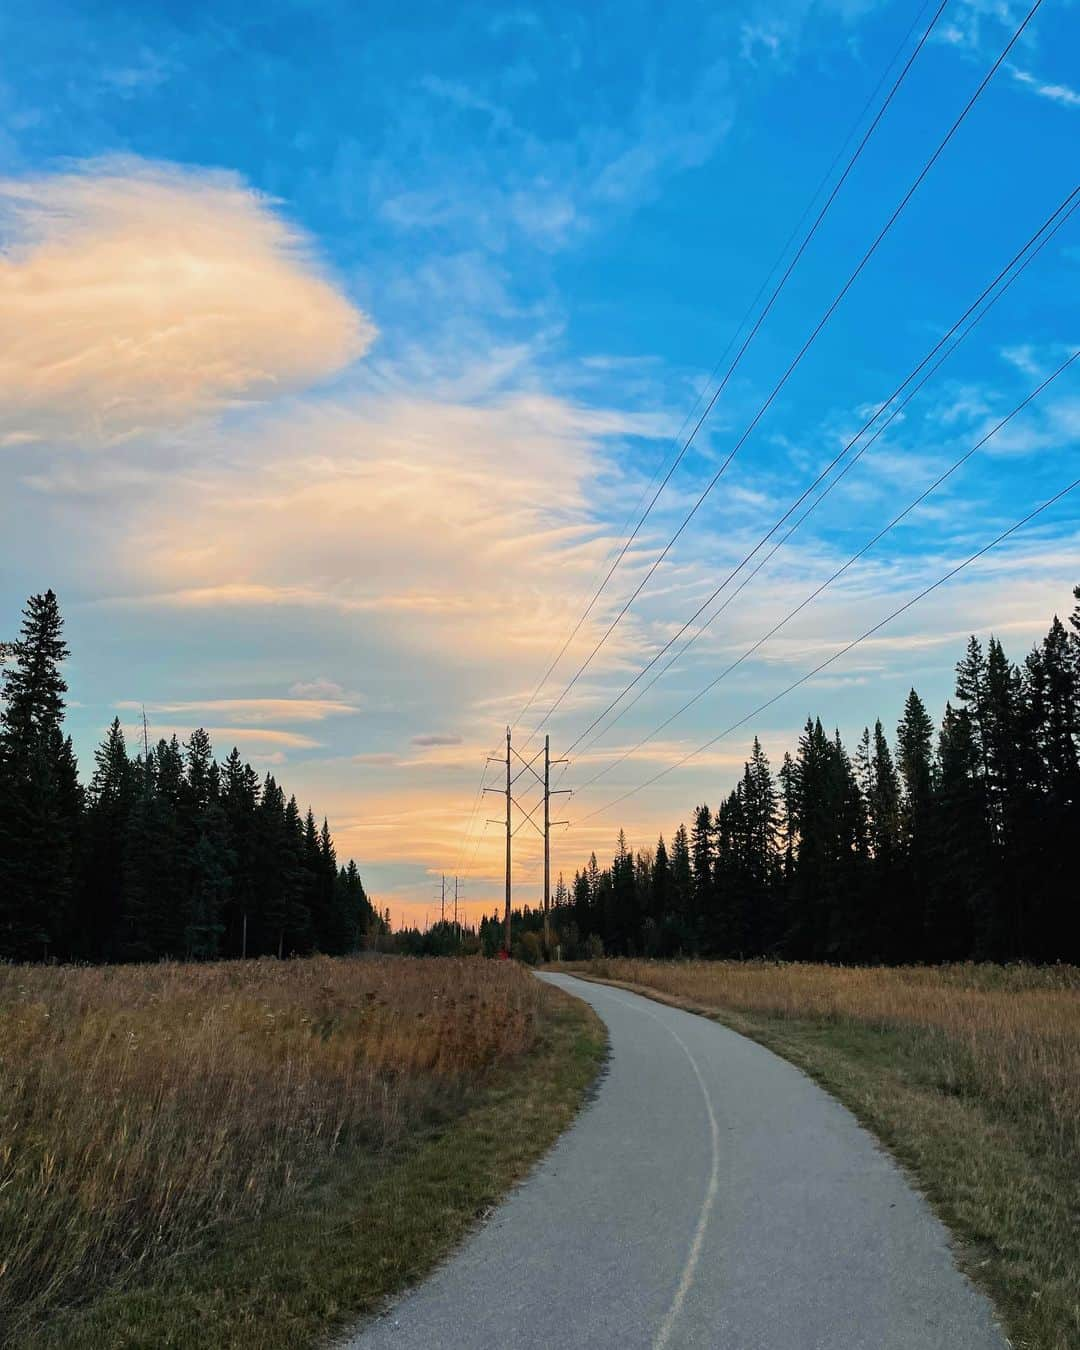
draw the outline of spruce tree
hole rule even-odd
[[[255,955],[257,950],[257,935],[253,926],[258,908],[255,887],[258,835],[256,814],[260,789],[259,780],[251,766],[243,762],[235,745],[221,770],[221,805],[224,816],[227,843],[232,862],[230,887],[224,899],[221,917],[223,952],[228,956]]]
[[[63,735],[64,694],[68,691],[60,669],[68,654],[58,602],[51,590],[28,600],[18,640],[14,642],[0,684],[0,799],[5,804],[0,814],[0,957],[28,959],[75,954],[78,927],[73,913],[74,881],[82,799],[71,741]]]
[[[707,937],[712,927],[715,890],[713,821],[710,809],[705,803],[695,809],[690,837],[690,852],[692,881],[690,889],[690,909],[687,926],[696,949],[708,951]]]
[[[654,854],[651,892],[652,904],[650,912],[651,916],[658,927],[662,926],[670,913],[672,898],[672,881],[671,868],[663,835],[660,834]]]
[[[927,926],[932,943],[928,959],[958,960],[970,955],[985,959],[991,943],[990,918],[993,885],[992,864],[993,841],[982,788],[981,758],[967,708],[955,709],[947,702],[940,729],[938,755],[938,798],[939,844],[937,883],[934,893],[934,909]]]
[[[897,761],[902,785],[900,818],[904,894],[901,899],[902,938],[906,959],[916,960],[932,946],[927,930],[934,904],[930,892],[935,885],[938,865],[936,831],[936,775],[933,754],[934,727],[925,706],[915,690],[911,688],[897,730]]]
[[[124,909],[124,844],[136,798],[138,781],[136,771],[129,758],[119,718],[114,718],[106,737],[95,753],[95,771],[89,787],[84,828],[79,911],[79,952],[84,958],[97,961],[111,959],[119,954],[117,948]]]
[[[692,869],[689,839],[685,824],[679,824],[673,839],[671,862],[671,889],[672,935],[676,951],[687,952],[694,950],[695,943],[692,925]]]

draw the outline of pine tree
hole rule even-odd
[[[1020,864],[1033,899],[1027,956],[1036,960],[1075,959],[1080,953],[1080,919],[1075,902],[1069,855],[1060,842],[1073,837],[1080,822],[1080,668],[1077,644],[1056,616],[1042,644],[1031,653],[1025,665],[1021,746],[1026,752],[1022,767],[1026,784],[1023,815],[1018,823],[1022,831]]]
[[[691,858],[688,834],[684,824],[679,824],[673,839],[671,862],[671,884],[672,940],[676,952],[689,952],[695,950],[695,937],[692,925],[692,891],[693,887]]]
[[[256,906],[248,955],[279,955],[284,953],[288,890],[292,880],[288,870],[292,859],[287,853],[284,824],[285,806],[283,792],[269,772],[262,783],[255,821],[255,840],[253,886]]]
[[[853,765],[837,729],[830,745],[830,791],[835,829],[833,848],[836,888],[829,923],[828,956],[832,959],[848,962],[867,960],[870,919],[867,910],[867,868],[866,864],[868,825],[865,800],[857,782]]]
[[[650,914],[658,927],[663,924],[671,909],[673,886],[671,868],[663,835],[660,834],[654,854],[651,892],[652,902]]]
[[[742,789],[747,825],[747,853],[748,909],[746,914],[744,939],[750,952],[760,954],[775,947],[781,938],[782,924],[776,897],[780,862],[777,845],[779,814],[777,791],[768,759],[755,735],[750,762],[745,766]]]
[[[934,894],[934,911],[927,924],[931,943],[929,959],[956,960],[972,954],[984,958],[989,948],[992,893],[992,836],[983,793],[979,751],[968,711],[964,708],[956,710],[947,702],[939,736],[938,761],[938,798],[939,844],[937,884]]]
[[[709,806],[703,803],[695,809],[690,837],[691,882],[690,901],[687,926],[693,943],[697,949],[708,951],[707,939],[714,919],[713,913],[715,892],[713,822]]]
[[[644,945],[650,950],[654,950],[656,943],[656,925],[652,916],[654,908],[653,886],[654,856],[652,849],[639,850],[634,859],[634,884],[635,932],[631,934],[635,951],[640,951]],[[643,933],[647,929],[649,934],[648,943],[644,941]]]
[[[137,792],[136,772],[129,758],[119,718],[114,718],[106,737],[95,753],[95,770],[87,796],[78,922],[79,934],[78,951],[84,958],[101,961],[115,957],[124,907],[124,845]]]
[[[255,954],[256,933],[247,929],[254,923],[258,902],[255,894],[256,854],[258,839],[256,813],[259,801],[260,784],[254,770],[242,760],[235,745],[224,763],[221,775],[221,804],[224,815],[227,844],[232,860],[231,880],[221,913],[223,952],[230,957]]]
[[[980,870],[988,879],[981,912],[977,919],[982,955],[995,960],[1014,959],[1024,951],[1026,896],[1021,889],[1011,848],[1015,813],[1018,803],[1014,795],[1020,787],[1016,742],[1020,719],[1020,677],[1007,660],[999,642],[991,638],[984,658],[979,641],[973,637],[957,670],[957,698],[966,706],[979,761],[982,803],[989,831],[989,854]]]
[[[572,905],[573,921],[583,939],[593,931],[593,917],[592,898],[589,877],[586,871],[575,872],[572,893]]]
[[[741,783],[721,804],[713,818],[712,874],[709,906],[703,924],[703,946],[711,954],[728,958],[746,955],[746,916],[748,908],[747,845],[748,830],[743,788]]]
[[[869,953],[874,959],[893,962],[906,959],[908,952],[906,913],[907,898],[903,893],[901,837],[900,784],[890,748],[880,720],[875,725],[870,742],[867,786],[865,794],[870,861],[871,893],[874,897],[875,911],[867,924]]]
[[[633,954],[639,929],[638,896],[634,860],[628,847],[624,831],[620,829],[618,837],[616,854],[610,874],[610,907],[607,911],[605,946],[619,953]]]
[[[66,684],[59,669],[69,653],[62,634],[63,622],[54,592],[31,596],[0,687],[0,799],[5,804],[0,816],[0,955],[21,959],[70,955],[77,945],[73,881],[83,800],[72,745],[62,730]]]
[[[934,726],[916,690],[910,689],[897,731],[897,760],[902,786],[900,817],[904,894],[901,899],[902,941],[906,959],[917,960],[927,949],[927,928],[934,905],[931,895],[938,867],[936,832],[936,776],[933,752]]]
[[[186,953],[184,930],[187,922],[186,905],[191,840],[185,837],[183,810],[185,792],[183,754],[175,734],[169,741],[160,740],[139,772],[140,783],[129,818],[124,853],[124,918],[120,951],[126,960],[182,959]]]
[[[286,804],[283,821],[282,848],[281,856],[285,883],[285,920],[278,955],[303,955],[312,951],[314,939],[311,910],[309,902],[310,892],[308,862],[310,845],[294,794]],[[317,836],[314,841],[314,859],[317,860]]]
[[[355,913],[351,895],[340,884],[341,875],[337,863],[336,852],[327,819],[324,817],[319,835],[319,895],[318,912],[322,917],[322,931],[317,930],[317,945],[321,951],[337,955],[353,950],[359,945],[360,931],[358,927],[359,915]]]

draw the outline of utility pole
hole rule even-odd
[[[512,805],[511,780],[511,729],[508,725],[506,732],[506,843],[505,870],[505,934],[504,945],[508,959],[511,952],[511,890],[512,846],[511,809]]]
[[[484,792],[505,791],[505,891],[504,944],[505,955],[509,958],[511,946],[511,911],[512,889],[511,878],[512,856],[512,823],[511,742],[511,729],[508,725],[506,729],[505,782],[505,789],[484,788]],[[489,756],[488,762],[502,763],[503,759]],[[492,821],[490,823],[499,824],[504,822]]]
[[[550,749],[546,740],[544,750],[538,750],[528,762],[512,747],[511,728],[507,726],[505,762],[502,757],[487,757],[490,763],[505,764],[505,788],[484,787],[483,791],[505,794],[505,820],[488,820],[492,824],[505,824],[506,840],[505,875],[505,927],[504,942],[506,954],[510,955],[511,937],[511,905],[512,837],[517,832],[512,825],[512,807],[517,806],[522,818],[518,826],[518,831],[528,824],[546,839],[546,830],[535,820],[541,804],[539,802],[529,811],[513,797],[513,784],[527,772],[544,788],[543,805],[547,821],[550,786],[547,776],[542,777],[534,766],[542,753],[547,764]],[[518,759],[522,766],[515,778],[511,776],[511,755]],[[554,822],[561,825],[569,822]]]
[[[440,923],[445,924],[445,903],[446,881],[445,874],[442,874],[441,887]]]
[[[544,851],[544,883],[543,900],[545,953],[550,952],[551,946],[550,919],[550,830],[552,822],[550,820],[550,796],[555,795],[570,795],[571,789],[558,790],[553,794],[550,785],[550,770],[552,763],[563,764],[569,762],[565,758],[553,761],[550,758],[550,736],[545,734],[544,755],[544,824],[543,829]],[[569,822],[553,822],[561,825]]]

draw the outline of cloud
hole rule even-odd
[[[204,713],[223,713],[238,724],[260,726],[270,722],[303,723],[322,721],[331,716],[355,712],[359,709],[352,703],[327,699],[277,698],[253,698],[249,699],[211,699],[145,704],[147,712],[196,717]],[[132,701],[123,701],[116,705],[119,709],[130,710],[141,708],[142,704]]]
[[[1010,65],[1009,69],[1014,79],[1035,94],[1068,108],[1080,108],[1080,92],[1067,85],[1047,82],[1026,70]]]
[[[341,369],[371,346],[375,327],[320,272],[306,238],[235,174],[197,171],[132,159],[110,159],[85,163],[69,173],[0,180],[0,399],[5,435],[102,443],[143,429],[175,424],[238,399],[255,399],[308,384]]]
[[[462,744],[462,736],[447,734],[424,734],[411,737],[410,744],[420,747],[456,746]]]
[[[135,512],[113,545],[112,569],[123,589],[112,596],[121,602],[202,611],[277,609],[362,617],[366,643],[412,664],[436,651],[450,667],[497,669],[499,686],[533,682],[554,630],[569,630],[585,589],[613,543],[606,529],[594,521],[590,508],[596,482],[609,469],[609,459],[631,438],[653,438],[667,427],[663,418],[577,404],[531,390],[518,390],[481,403],[373,396],[332,405],[303,404],[205,442],[204,461],[168,475],[149,515]],[[609,653],[617,660],[621,641],[634,640],[634,623],[622,625]],[[583,628],[568,660],[597,635],[591,623]]]
[[[298,698],[325,699],[339,699],[343,697],[344,691],[341,685],[321,676],[309,682],[295,682],[289,689],[289,694]]]
[[[295,749],[311,749],[319,747],[319,742],[303,734],[262,727],[255,729],[248,727],[206,727],[212,741],[220,745],[236,743],[243,745],[269,745]]]
[[[259,726],[210,726],[205,728],[217,753],[224,754],[235,744],[244,753],[251,754],[281,752],[288,749],[316,749],[321,743],[303,734]],[[174,735],[182,742],[188,738],[194,727],[190,724],[179,725],[163,724],[150,720],[150,736],[152,745],[162,738],[167,739]],[[123,730],[130,743],[141,745],[143,729],[141,721],[124,726]]]
[[[551,96],[565,98],[566,134],[545,140],[536,135],[531,108],[518,117],[505,96],[519,91],[503,89],[501,79],[472,84],[428,76],[399,92],[395,135],[372,164],[367,155],[358,171],[355,147],[342,146],[338,171],[351,179],[366,177],[371,209],[402,232],[438,232],[440,247],[480,249],[487,259],[523,244],[549,253],[577,244],[611,213],[632,211],[660,195],[670,178],[705,164],[723,142],[732,126],[734,102],[727,62],[717,61],[684,81],[658,81],[650,68],[634,73],[635,98],[619,115],[599,116],[595,101],[580,102],[572,79]],[[561,30],[542,39],[556,44],[558,67],[566,71],[566,34]],[[486,127],[482,145],[477,145],[471,130],[479,117]]]
[[[775,59],[779,55],[784,36],[783,30],[775,25],[743,23],[740,30],[740,55],[743,60],[755,64],[759,48],[767,59]]]

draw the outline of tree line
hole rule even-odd
[[[89,785],[81,785],[71,738],[63,732],[66,686],[60,667],[68,655],[58,601],[52,590],[28,599],[18,640],[4,646],[0,702],[0,959],[104,961],[213,958],[347,952],[384,925],[366,895],[354,861],[340,867],[326,819],[319,828],[310,808],[304,815],[269,772],[261,779],[235,748],[219,765],[206,730],[196,729],[182,746],[175,735],[131,757],[119,719],[114,720],[97,752]]]
[[[797,745],[775,774],[757,738],[739,782],[714,811],[702,803],[667,843],[632,854],[621,831],[612,865],[601,869],[594,853],[568,886],[559,878],[552,918],[564,958],[592,953],[781,958],[852,963],[942,962],[969,959],[995,961],[1080,962],[1080,914],[1071,845],[1080,834],[1080,604],[1065,627],[1058,618],[1019,666],[1009,661],[999,640],[971,640],[956,668],[956,691],[936,729],[920,695],[911,689],[892,741],[880,721],[864,731],[853,753],[816,718],[808,718]],[[541,925],[536,912],[516,924],[522,936]]]

